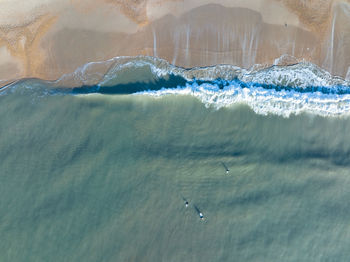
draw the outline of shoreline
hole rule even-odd
[[[191,0],[187,2],[175,1],[144,0],[140,2],[140,6],[126,8],[123,0],[115,3],[108,1],[93,1],[69,3],[64,1],[59,3],[55,0],[50,0],[52,4],[38,9],[29,9],[33,16],[29,22],[23,21],[12,26],[0,25],[0,62],[0,67],[7,68],[0,76],[3,80],[31,77],[53,80],[71,72],[91,61],[104,61],[112,57],[145,55],[159,57],[177,66],[189,68],[227,64],[248,68],[257,64],[272,65],[276,59],[285,54],[296,57],[298,61],[305,60],[315,64],[335,75],[346,77],[350,63],[350,46],[347,42],[350,25],[350,5],[346,1],[322,1],[319,16],[314,12],[315,22],[323,24],[316,31],[309,19],[313,5],[301,10],[298,2],[267,0],[261,0],[257,3],[252,1],[204,0],[206,1]],[[57,7],[57,13],[51,8]],[[15,15],[17,10],[12,10]]]
[[[50,94],[50,89],[55,94],[89,95],[93,94],[108,95],[144,95],[156,98],[165,97],[171,95],[180,96],[185,95],[199,99],[206,107],[217,109],[231,107],[237,104],[246,104],[255,112],[261,115],[273,114],[282,116],[287,118],[304,112],[325,117],[347,116],[349,111],[350,91],[350,81],[335,77],[313,64],[305,62],[288,65],[277,65],[269,67],[253,68],[249,70],[229,65],[219,65],[211,67],[200,67],[189,69],[176,67],[163,60],[152,57],[122,57],[107,61],[106,72],[97,73],[93,69],[97,66],[102,69],[101,62],[95,64],[91,63],[84,67],[80,68],[73,74],[64,77],[57,81],[43,81],[39,79],[30,79],[19,81],[21,87],[30,86],[29,90],[40,96]],[[6,87],[14,86],[11,84]]]
[[[280,68],[287,67],[292,67],[297,65],[308,64],[318,67],[318,70],[332,77],[341,81],[349,81],[350,79],[338,75],[334,75],[321,67],[319,67],[317,65],[304,60],[298,60],[297,58],[287,55],[276,58],[272,64],[255,64],[248,68],[241,67],[231,64],[217,64],[206,66],[201,66],[185,67],[175,65],[164,59],[152,56],[147,56],[139,55],[137,56],[124,56],[116,57],[103,61],[99,61],[89,62],[77,68],[73,71],[62,75],[55,79],[46,79],[35,77],[25,77],[17,79],[7,80],[0,80],[0,89],[10,85],[16,82],[23,81],[30,79],[46,82],[55,86],[74,88],[82,86],[96,85],[101,84],[104,78],[114,78],[118,72],[118,67],[123,67],[131,63],[144,60],[148,63],[146,64],[156,68],[153,70],[160,70],[165,74],[184,74],[185,79],[187,77],[193,78],[202,77],[208,72],[213,78],[213,69],[218,75],[225,73],[234,78],[235,71],[249,71],[254,72],[271,69],[275,67]],[[299,81],[303,82],[307,78],[298,78]],[[197,72],[193,73],[199,75],[195,76],[192,72]]]

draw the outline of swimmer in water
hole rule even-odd
[[[188,207],[188,201],[185,201],[185,207]]]
[[[201,220],[205,219],[204,218],[203,214],[200,212],[199,215]]]
[[[226,174],[229,174],[229,170],[225,163],[221,162],[226,171]]]

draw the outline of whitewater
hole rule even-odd
[[[340,116],[349,114],[350,104],[350,81],[337,76],[333,76],[328,72],[311,63],[303,61],[299,63],[290,65],[279,65],[277,58],[274,66],[256,65],[249,69],[246,69],[231,65],[219,65],[186,69],[186,68],[177,67],[162,59],[153,57],[138,56],[136,57],[116,57],[106,61],[88,63],[77,69],[74,73],[64,75],[56,81],[28,80],[13,83],[2,90],[7,90],[19,86],[28,86],[27,81],[31,81],[29,86],[45,86],[45,89],[68,93],[67,90],[73,90],[75,94],[83,93],[122,94],[144,95],[159,98],[170,95],[183,95],[196,97],[208,107],[219,109],[225,107],[232,107],[238,104],[247,104],[255,113],[264,115],[274,114],[286,117],[299,114],[303,112],[323,116]],[[120,91],[121,85],[125,91]]]

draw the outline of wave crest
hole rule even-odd
[[[286,117],[304,112],[325,116],[347,115],[350,108],[350,81],[335,76],[311,63],[305,62],[289,65],[279,65],[281,61],[272,66],[256,65],[248,70],[231,65],[218,65],[206,67],[199,67],[187,69],[175,66],[162,59],[144,56],[137,57],[118,57],[102,62],[95,62],[89,63],[77,69],[74,73],[63,76],[55,82],[47,83],[52,87],[72,87],[76,93],[99,93],[118,94],[118,88],[124,87],[125,93],[161,97],[165,95],[190,95],[198,98],[208,107],[220,108],[244,103],[250,106],[257,114],[278,114]],[[79,91],[84,87],[84,92]],[[294,60],[288,57],[290,61]],[[138,84],[137,88],[133,87]]]
[[[249,69],[245,69],[231,65],[219,65],[204,67],[197,67],[188,69],[177,67],[162,59],[148,56],[137,56],[135,57],[116,57],[106,61],[88,63],[77,69],[74,73],[63,76],[54,83],[57,85],[63,85],[72,82],[69,86],[75,87],[85,85],[102,85],[100,86],[112,85],[125,75],[122,74],[132,73],[135,69],[146,69],[152,75],[142,75],[140,76],[133,74],[133,81],[152,79],[165,77],[171,75],[181,76],[189,81],[194,80],[198,80],[209,81],[217,79],[230,81],[236,79],[245,82],[254,82],[267,85],[272,84],[278,86],[300,87],[304,88],[314,86],[326,87],[339,86],[349,86],[350,82],[339,77],[333,76],[328,72],[311,63],[305,61],[290,65],[274,65],[270,66],[262,65],[256,65]]]
[[[266,89],[262,87],[258,87],[252,86],[248,88],[237,84],[231,84],[221,89],[217,84],[187,84],[186,87],[180,87],[172,89],[164,89],[156,91],[146,91],[137,93],[136,95],[147,95],[155,97],[162,97],[168,95],[190,95],[196,97],[208,107],[213,107],[217,109],[233,106],[239,104],[245,104],[252,108],[256,113],[264,115],[274,114],[287,117],[305,112],[322,116],[333,116],[348,115],[350,108],[350,95],[324,94],[320,92],[311,93],[307,92],[303,93],[292,90],[282,90],[278,91],[273,89]]]

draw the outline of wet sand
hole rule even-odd
[[[52,80],[71,72],[88,62],[106,60],[118,56],[148,55],[163,58],[176,65],[185,67],[206,66],[225,63],[247,68],[257,64],[274,64],[275,60],[285,54],[296,57],[290,60],[279,60],[285,63],[307,60],[335,74],[343,77],[347,75],[350,62],[350,8],[349,1],[318,0],[309,2],[284,0],[237,1],[219,0],[162,1],[158,0],[124,1],[64,1],[50,0],[44,5],[39,5],[37,1],[29,1],[25,6],[6,0],[0,3],[2,18],[0,22],[0,79],[4,81],[26,77],[35,77]]]

